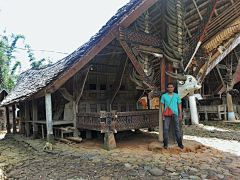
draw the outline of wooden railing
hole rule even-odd
[[[146,111],[142,111],[120,112],[116,112],[113,116],[112,112],[105,112],[107,116],[103,117],[102,113],[78,113],[77,116],[77,127],[80,129],[84,129],[100,131],[105,132],[107,127],[110,127],[110,129],[118,131],[122,131],[126,130],[135,129],[146,128],[158,126],[159,122],[159,111],[157,110],[144,110]]]

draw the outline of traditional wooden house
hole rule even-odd
[[[161,92],[165,92],[167,82],[172,82],[176,84],[182,97],[190,93],[189,99],[191,109],[196,109],[196,103],[193,94],[197,91],[204,97],[212,91],[206,91],[206,87],[210,86],[210,90],[220,86],[223,82],[219,81],[213,87],[211,70],[216,68],[220,62],[228,62],[228,58],[240,42],[239,30],[240,12],[240,0],[207,0],[199,0],[195,1],[189,0],[132,0],[120,9],[90,40],[68,56],[52,65],[42,69],[31,69],[21,74],[14,89],[3,101],[0,105],[5,106],[20,104],[21,132],[28,136],[32,134],[36,138],[40,133],[43,137],[47,134],[47,141],[53,142],[54,137],[64,138],[68,134],[79,135],[79,131],[86,131],[87,138],[91,136],[91,131],[105,132],[105,149],[112,149],[115,145],[113,133],[125,130],[151,127],[159,125],[161,142],[162,122],[158,110],[145,109],[140,111],[137,102],[144,96],[148,98],[160,97]],[[238,64],[237,69],[231,68],[231,72],[235,74],[239,72]],[[236,57],[231,62],[232,67],[237,60],[237,52]],[[192,113],[192,119],[199,119]],[[229,90],[233,89],[232,85]]]

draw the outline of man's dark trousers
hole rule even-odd
[[[163,138],[164,138],[163,142],[165,146],[166,145],[168,144],[168,134],[170,122],[172,121],[174,124],[175,133],[177,141],[179,146],[182,145],[182,141],[180,133],[179,122],[179,117],[176,115],[174,114],[170,116],[165,116],[164,125]]]

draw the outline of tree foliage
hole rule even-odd
[[[10,36],[5,35],[5,31],[4,34],[0,36],[0,88],[3,89],[3,88],[9,91],[13,88],[18,77],[17,69],[18,70],[22,69],[21,68],[21,62],[16,60],[16,57],[14,56],[14,52],[16,52],[16,47],[17,43],[19,40],[23,40],[24,42],[25,37],[22,35],[15,35],[13,34]]]
[[[15,35],[13,34],[9,36],[7,36],[5,30],[3,34],[4,35],[0,35],[0,89],[7,89],[5,90],[11,91],[15,84],[19,75],[19,73],[21,69],[21,62],[16,60],[18,59],[14,56],[14,54],[17,49],[17,45],[18,41],[22,40],[24,43],[25,37],[26,36],[20,35]],[[52,62],[49,57],[38,60],[34,57],[34,54],[31,49],[30,45],[26,44],[25,43],[25,47],[27,50],[28,56],[31,68],[43,68],[52,64]]]
[[[31,61],[33,62],[29,61],[31,62],[30,66],[32,67],[30,68],[36,68],[37,69],[46,67],[52,65],[52,60],[51,62],[50,58],[43,58],[38,61]]]

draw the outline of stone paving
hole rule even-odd
[[[240,156],[232,150],[232,153],[225,151],[221,151],[213,147],[204,147],[201,151],[191,152],[184,152],[184,150],[178,154],[164,153],[155,153],[148,150],[148,145],[152,142],[157,140],[157,134],[144,133],[140,134],[136,134],[117,142],[118,149],[110,151],[106,151],[101,148],[103,144],[102,140],[85,141],[79,144],[66,144],[58,142],[54,145],[53,151],[42,151],[45,141],[41,140],[33,140],[20,135],[7,135],[4,139],[0,141],[0,179],[49,179],[74,179],[78,180],[93,179],[107,180],[114,179],[119,179],[121,180],[128,179],[189,179],[193,180],[200,179],[240,179]],[[223,144],[223,140],[215,138],[198,137],[186,135],[186,142],[190,137],[198,142],[200,138],[202,144],[210,142],[209,146],[216,140],[215,144],[227,146],[232,144],[232,140],[229,141],[225,139],[227,144]],[[197,127],[185,127],[183,131],[187,133],[189,128],[191,130]],[[227,148],[236,150],[237,146],[229,146]],[[201,129],[203,135],[205,129]],[[221,134],[220,130],[218,133]]]

